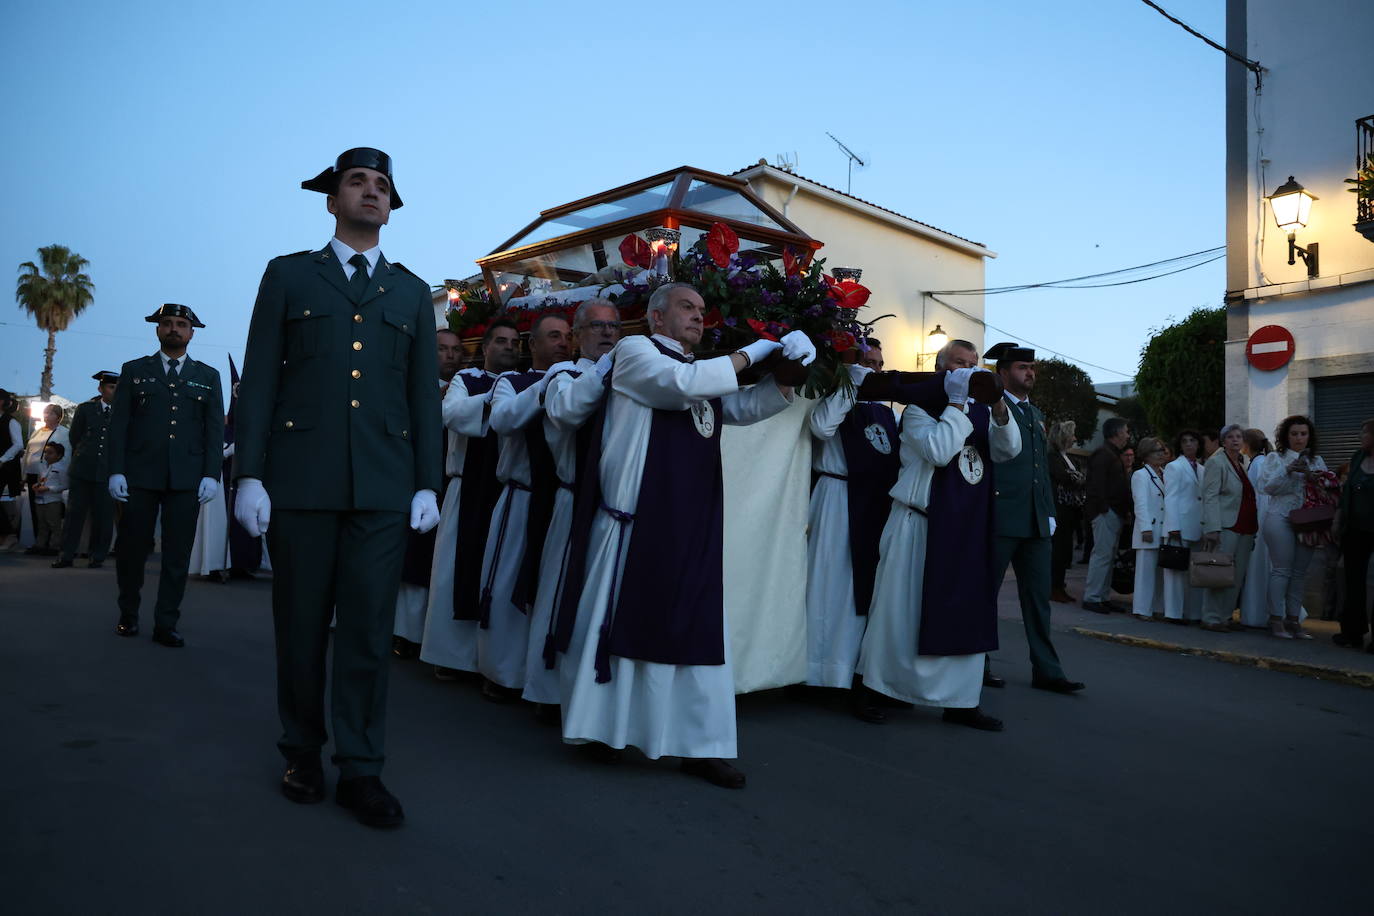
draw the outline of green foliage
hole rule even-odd
[[[1048,424],[1070,420],[1075,421],[1075,435],[1080,442],[1092,439],[1097,427],[1097,396],[1090,377],[1080,367],[1058,359],[1050,358],[1035,361],[1036,378],[1031,399],[1045,415]]]
[[[1137,442],[1141,439],[1156,435],[1156,431],[1137,395],[1119,399],[1115,407],[1117,414],[1128,421],[1132,440]]]
[[[1348,191],[1364,198],[1374,198],[1374,153],[1368,153],[1365,162],[1358,170],[1354,179],[1344,179],[1344,183],[1354,185]]]
[[[15,297],[20,306],[33,317],[37,326],[49,335],[40,387],[41,397],[45,400],[51,397],[53,357],[56,351],[55,334],[66,330],[72,320],[93,302],[94,287],[90,277],[84,271],[89,265],[89,261],[64,246],[53,244],[38,249],[41,265],[26,261],[20,265]]]
[[[1143,349],[1136,379],[1139,402],[1154,430],[1171,440],[1182,428],[1219,429],[1225,420],[1224,401],[1226,316],[1224,307],[1197,309],[1180,322],[1156,331]]]

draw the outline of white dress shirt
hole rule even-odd
[[[351,280],[356,269],[349,261],[356,254],[361,254],[367,259],[369,276],[375,273],[376,268],[381,256],[381,251],[379,245],[362,252],[358,252],[336,238],[331,238],[329,245],[340,262],[347,279]]]

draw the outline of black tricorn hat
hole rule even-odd
[[[996,362],[999,367],[1015,362],[1033,362],[1035,358],[1035,350],[1025,347],[1013,342],[1002,342],[994,345],[988,349],[984,355],[984,360]]]
[[[101,370],[92,375],[93,379],[101,383],[115,381],[119,379],[119,373],[108,370]]]
[[[164,304],[144,320],[150,323],[158,323],[161,319],[171,317],[178,317],[187,319],[194,328],[201,328],[206,327],[190,308],[184,305],[176,304]]]
[[[392,209],[399,209],[404,205],[396,189],[393,175],[391,158],[385,153],[373,148],[362,147],[348,150],[339,155],[334,166],[326,169],[313,178],[301,182],[301,188],[331,195],[337,193],[339,178],[343,173],[352,168],[369,168],[384,174],[390,183],[391,187],[390,196]]]

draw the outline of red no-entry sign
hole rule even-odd
[[[1283,367],[1289,362],[1295,351],[1295,342],[1293,336],[1286,328],[1276,325],[1269,325],[1256,330],[1247,341],[1246,356],[1251,365],[1262,371],[1272,371]]]

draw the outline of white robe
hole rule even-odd
[[[511,602],[511,598],[521,567],[526,543],[531,474],[525,429],[530,423],[542,422],[542,387],[536,382],[517,394],[510,379],[503,376],[492,388],[490,426],[499,436],[497,478],[503,487],[491,519],[482,566],[482,589],[491,586],[491,602],[488,627],[477,631],[478,670],[488,680],[504,688],[523,689],[531,619]],[[527,489],[507,486],[513,480]],[[499,543],[501,552],[498,560],[496,552]]]
[[[797,397],[786,409],[751,426],[726,426],[721,439],[724,492],[724,558],[725,614],[730,636],[736,694],[800,683],[806,675],[806,607],[807,559],[806,528],[810,485],[811,441],[807,423],[810,401]]]
[[[427,587],[402,581],[399,586],[397,600],[393,634],[417,645],[422,641],[427,612],[429,591]],[[446,393],[449,383],[439,378],[438,383],[441,394]],[[441,431],[441,435],[447,435],[447,431]],[[408,537],[415,536],[411,532]]]
[[[846,688],[851,687],[868,618],[857,614],[855,606],[849,535],[848,481],[820,475],[811,494],[809,515],[808,572],[806,591],[807,685]],[[855,405],[854,390],[841,390],[816,403],[809,417],[809,430],[815,441],[814,470],[847,478],[847,461],[838,429]]]
[[[449,450],[445,469],[449,479],[436,536],[435,556],[429,584],[429,601],[421,644],[420,660],[439,666],[468,671],[477,671],[477,621],[453,620],[454,559],[458,535],[458,516],[463,480],[461,476],[469,437],[483,437],[488,431],[488,411],[491,392],[470,397],[465,386],[455,375],[455,384],[450,384],[441,405],[441,416],[449,438]],[[490,374],[470,367],[459,374],[479,375]]]
[[[230,568],[227,505],[222,481],[213,498],[200,506],[189,566],[189,574],[205,576]]]
[[[603,378],[594,371],[595,362],[582,358],[577,365],[581,376],[559,372],[546,386],[544,428],[545,438],[554,457],[557,476],[566,486],[559,487],[544,542],[536,599],[530,617],[523,698],[530,702],[552,705],[560,704],[560,688],[557,668],[546,668],[543,653],[557,599],[575,503],[574,491],[568,487],[575,483],[577,432],[599,405],[604,389]]]
[[[585,580],[571,644],[560,665],[563,706],[563,737],[568,743],[600,742],[619,749],[633,744],[652,759],[664,756],[728,758],[737,756],[734,686],[728,625],[724,631],[725,662],[721,665],[669,665],[611,656],[611,682],[596,684],[595,660],[600,630],[612,595],[613,580],[625,560],[618,552],[620,522],[599,511],[590,534]],[[660,353],[649,338],[635,336],[617,343],[607,421],[603,434],[600,479],[605,503],[630,514],[636,510],[654,409],[685,410],[697,402],[722,397],[723,423],[745,424],[758,421],[783,410],[789,401],[768,378],[751,389],[741,391],[729,357],[682,363]],[[624,535],[627,546],[633,534],[632,521]]]
[[[974,426],[960,407],[947,406],[938,421],[917,407],[908,406],[902,414],[901,433],[902,472],[891,492],[894,500],[880,543],[880,556],[867,630],[864,637],[858,669],[867,687],[897,699],[921,705],[951,708],[975,708],[979,705],[986,652],[954,656],[921,656],[918,652],[928,522],[925,515],[934,468],[949,465],[960,453]],[[1021,452],[1019,425],[1010,421],[999,427],[994,420],[989,427],[991,457],[995,463],[1009,460]],[[937,519],[944,536],[960,536],[957,520]]]

